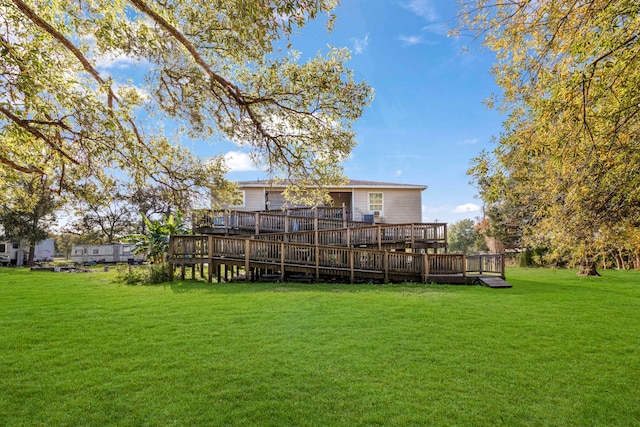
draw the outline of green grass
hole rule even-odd
[[[102,426],[147,425],[296,426],[519,425],[632,426],[640,423],[640,272],[603,271],[603,278],[577,277],[574,271],[523,269],[510,269],[507,274],[513,289],[495,290],[481,287],[416,285],[210,284],[188,281],[156,286],[130,286],[114,283],[114,272],[75,274],[0,269],[0,425]]]

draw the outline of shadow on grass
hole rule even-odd
[[[145,285],[149,286],[159,286],[168,287],[174,292],[179,293],[200,292],[204,291],[213,293],[228,294],[271,292],[324,292],[328,293],[345,292],[396,292],[400,290],[413,290],[417,292],[448,292],[456,288],[462,288],[466,286],[454,285],[445,285],[410,283],[382,284],[360,284],[326,283],[262,282],[234,282],[210,283],[199,280],[179,280],[181,281],[167,282],[156,285]]]

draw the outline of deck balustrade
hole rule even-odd
[[[314,274],[317,280],[320,275],[349,276],[351,283],[357,277],[385,280],[429,281],[433,276],[466,276],[473,273],[484,274],[488,272],[504,276],[504,263],[502,255],[480,255],[469,257],[459,254],[435,254],[381,251],[375,249],[331,246],[294,242],[234,238],[209,235],[171,235],[170,244],[169,263],[174,265],[201,264],[207,263],[210,267],[209,280],[211,280],[211,265],[218,264],[243,265],[247,271],[251,268],[260,268],[279,271],[283,278],[287,270]]]

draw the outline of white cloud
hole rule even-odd
[[[472,145],[477,143],[478,142],[478,138],[468,138],[457,142],[456,145]]]
[[[231,172],[235,172],[252,171],[259,170],[253,162],[248,154],[236,151],[230,151],[225,154],[225,164],[229,167]]]
[[[452,213],[466,213],[477,212],[481,210],[481,206],[478,205],[473,203],[464,203],[466,204],[459,205],[455,207],[452,211]]]
[[[368,45],[369,39],[369,34],[367,33],[363,39],[352,39],[354,43],[354,47],[353,49],[355,54],[362,54],[366,49]]]
[[[403,171],[401,170],[396,170],[395,172],[395,176],[399,176],[402,175]]]
[[[398,37],[405,45],[409,45],[410,46],[422,43],[422,37],[413,35],[411,36],[406,36],[402,35]]]
[[[444,23],[433,23],[423,27],[422,30],[439,36],[448,36],[449,31],[449,27]]]
[[[425,18],[427,21],[432,22],[438,20],[439,18],[434,5],[433,6],[432,0],[411,0],[402,6],[409,10],[416,15]]]
[[[140,58],[131,57],[123,53],[108,53],[101,55],[97,56],[94,58],[97,68],[104,69],[124,69],[141,64],[144,61]]]

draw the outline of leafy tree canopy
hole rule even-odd
[[[276,177],[289,178],[301,184],[337,182],[342,176],[339,161],[346,157],[355,143],[351,126],[372,98],[372,90],[365,82],[356,82],[346,65],[349,55],[346,50],[332,49],[303,63],[295,52],[282,52],[279,47],[298,29],[319,16],[327,16],[330,26],[335,0],[277,0],[273,1],[175,0],[149,3],[144,0],[53,1],[10,0],[0,3],[0,188],[25,175],[47,176],[54,183],[53,188],[60,193],[72,192],[92,181],[100,181],[118,169],[137,182],[157,181],[183,197],[197,189],[214,190],[224,183],[225,166],[221,158],[202,160],[166,137],[161,130],[144,125],[140,112],[145,108],[145,115],[174,118],[184,125],[183,134],[196,138],[221,137],[249,146],[255,160]],[[147,69],[145,93],[100,71],[97,64],[101,57],[125,56],[138,59]]]
[[[588,266],[592,266],[599,233],[623,224],[638,228],[640,214],[640,3],[636,0],[518,0],[510,1],[478,0],[464,4],[462,15],[462,31],[469,30],[497,54],[497,61],[492,71],[503,91],[502,96],[490,99],[488,104],[497,106],[509,115],[496,149],[479,157],[470,171],[478,181],[486,204],[505,203],[520,207],[525,237],[532,246],[550,244],[560,252],[570,250]]]

